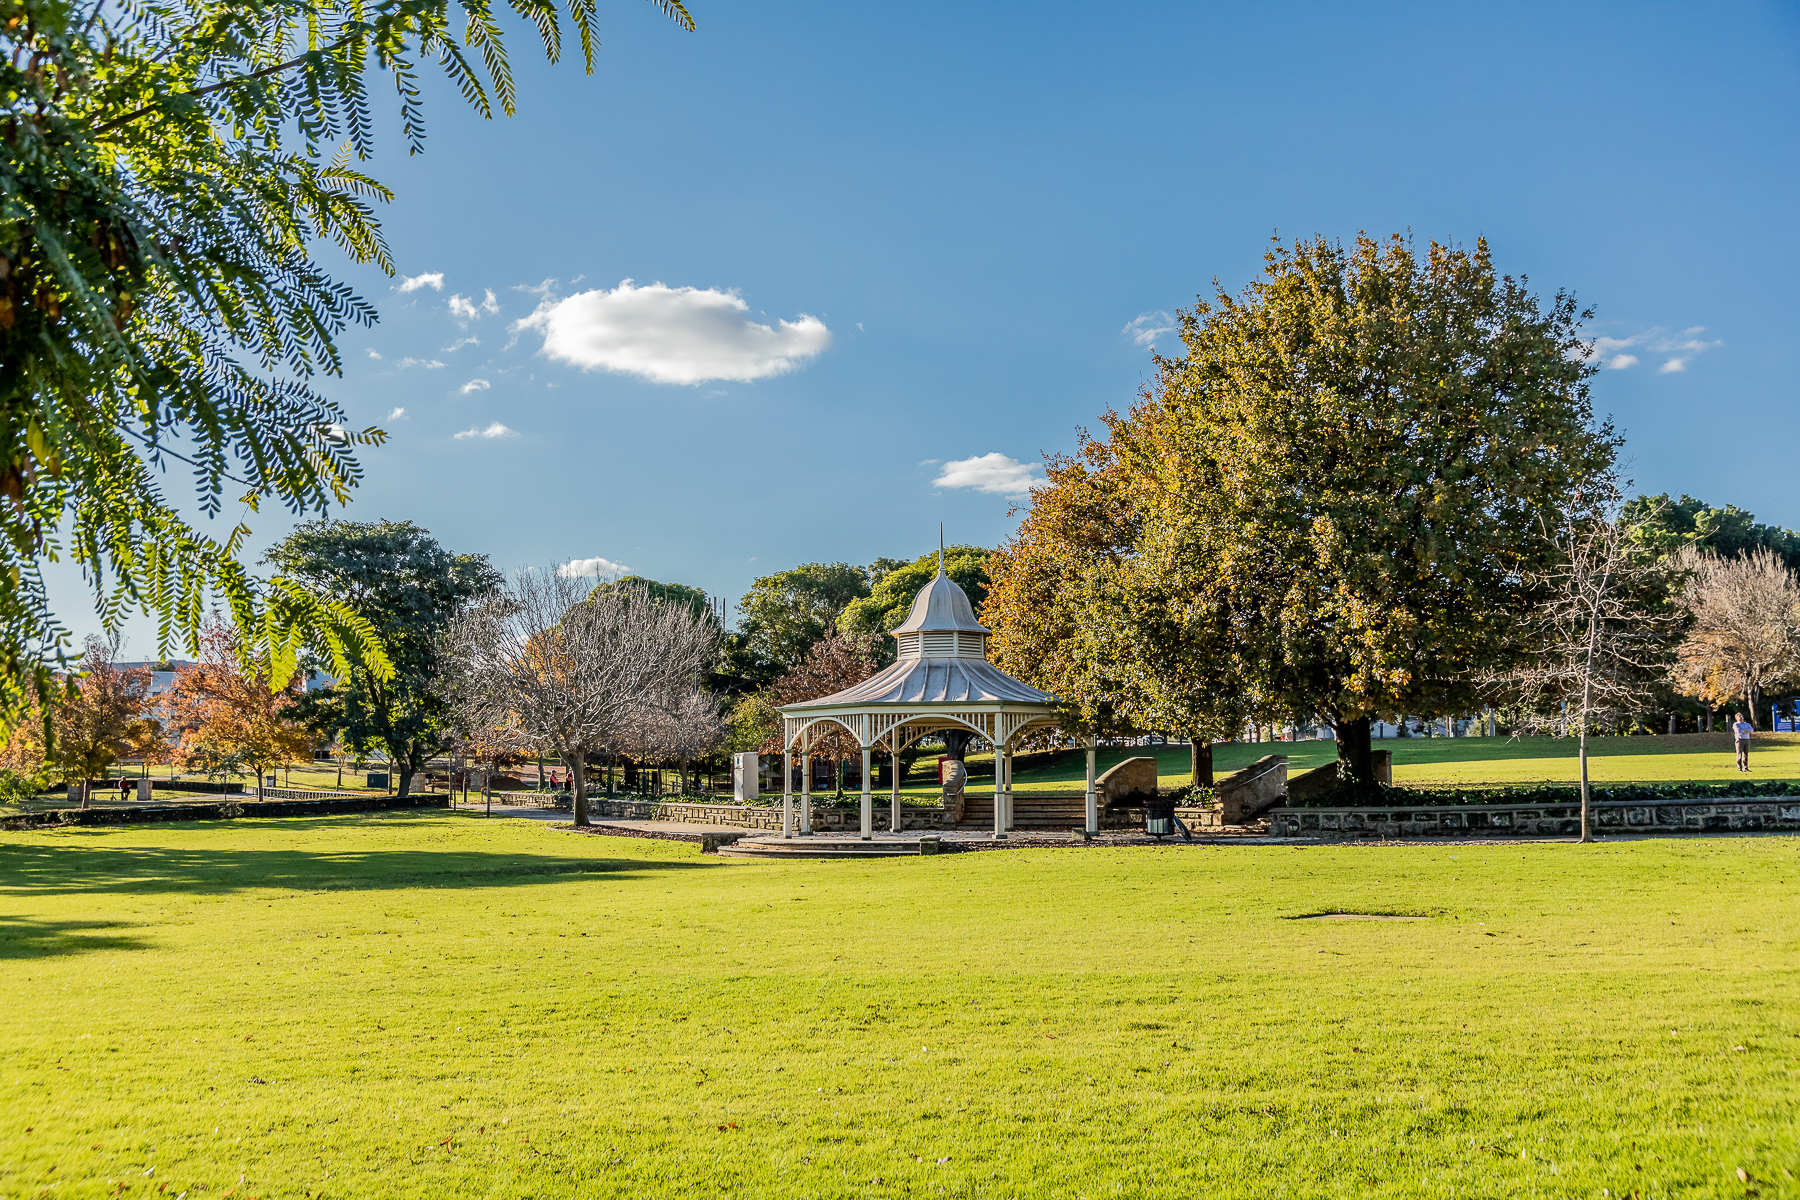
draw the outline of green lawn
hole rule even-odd
[[[567,835],[542,824],[433,813],[0,834],[0,1006],[0,1195],[11,1197],[403,1197],[1324,1196],[1800,1196],[1800,841],[1788,838],[1684,839],[1603,844],[1019,850],[861,863],[762,863],[701,858],[689,844]],[[1417,923],[1293,920],[1336,909],[1427,916]]]
[[[1377,741],[1377,748],[1393,751],[1395,783],[1423,786],[1553,781],[1574,782],[1579,779],[1575,742],[1565,738],[1410,738]],[[1729,736],[1721,733],[1667,736],[1601,737],[1590,739],[1590,777],[1599,782],[1736,781],[1735,759]],[[1291,743],[1233,743],[1214,746],[1215,775],[1234,771],[1269,753],[1287,754],[1291,774],[1336,760],[1336,742],[1303,741]],[[1800,734],[1757,734],[1752,761],[1754,779],[1800,780]],[[1126,749],[1104,748],[1097,753],[1097,771],[1103,771],[1130,756],[1157,756],[1160,787],[1181,787],[1189,781],[1189,749],[1185,745]],[[1080,789],[1086,769],[1078,753],[1052,767],[1018,772],[1015,782],[1019,791]],[[991,780],[980,780],[975,789],[991,788]]]

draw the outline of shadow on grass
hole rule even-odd
[[[98,932],[123,928],[124,922],[106,921],[49,921],[0,916],[0,961],[36,959],[98,950],[143,948],[144,944],[137,936]]]
[[[0,895],[16,896],[120,892],[226,894],[248,889],[281,888],[303,891],[413,888],[474,888],[557,882],[595,874],[623,880],[718,866],[717,861],[582,858],[460,850],[386,849],[341,852],[253,848],[211,849],[106,845],[101,830],[92,844],[65,837],[52,844],[13,844],[0,853]],[[313,822],[291,819],[281,822],[281,829],[298,831]],[[329,826],[334,820],[322,817],[316,824]]]

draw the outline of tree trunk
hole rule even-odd
[[[398,796],[403,798],[409,795],[414,772],[410,764],[409,764],[401,767],[399,771]]]
[[[950,729],[943,732],[946,750],[946,757],[960,762],[964,761],[968,744],[974,736],[970,731]]]
[[[1212,744],[1204,735],[1193,734],[1190,741],[1191,779],[1192,786],[1209,788],[1214,785],[1213,757]]]
[[[573,824],[578,827],[585,827],[589,825],[587,801],[584,754],[570,755],[569,763],[574,792],[573,805]]]
[[[1337,742],[1340,784],[1348,788],[1361,788],[1372,789],[1376,783],[1373,766],[1373,753],[1371,741],[1372,719],[1365,716],[1356,719],[1333,721],[1333,728]]]

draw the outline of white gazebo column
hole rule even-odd
[[[783,839],[793,837],[793,823],[792,760],[791,750],[784,748],[782,759],[783,781],[783,814],[782,835]]]
[[[861,802],[861,840],[868,840],[872,839],[872,801],[870,776],[872,752],[870,746],[864,745],[862,749]]]
[[[813,834],[811,794],[812,761],[809,746],[802,750],[802,787],[801,832],[803,836]]]
[[[995,753],[993,807],[994,811],[994,840],[1007,840],[1007,832],[1003,765],[1000,751],[996,745]]]
[[[1097,800],[1095,788],[1096,754],[1095,742],[1094,738],[1086,738],[1086,770],[1085,815],[1086,831],[1090,834],[1098,833],[1098,823]]]
[[[1006,829],[1010,832],[1016,828],[1013,809],[1012,768],[1012,760],[1010,744],[1004,749],[1002,758],[1005,778],[1004,792],[1006,808]]]
[[[890,743],[891,759],[890,771],[891,777],[891,797],[890,824],[891,832],[898,833],[903,831],[900,803],[900,763],[898,749],[898,736],[897,731]]]

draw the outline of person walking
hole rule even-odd
[[[1745,720],[1742,713],[1734,713],[1734,722],[1732,727],[1736,752],[1737,770],[1741,772],[1749,772],[1749,754],[1751,737],[1754,731],[1752,725]]]

